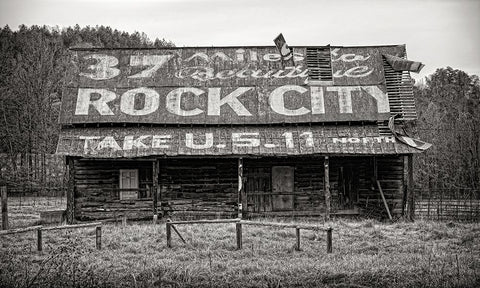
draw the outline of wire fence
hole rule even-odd
[[[480,190],[476,189],[432,189],[430,190],[419,190],[415,191],[415,219],[450,221],[469,221],[480,222]]]

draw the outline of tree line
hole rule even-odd
[[[36,154],[51,154],[55,152],[60,127],[58,120],[63,89],[71,78],[69,66],[71,57],[68,47],[174,47],[173,43],[164,39],[150,40],[145,33],[136,32],[130,33],[117,30],[107,26],[85,27],[76,26],[64,28],[22,25],[14,32],[7,26],[0,29],[0,153],[11,156],[13,161],[17,155]],[[415,155],[415,182],[422,188],[435,189],[480,188],[480,82],[478,76],[468,74],[462,71],[447,67],[438,70],[427,78],[425,82],[414,86],[418,115],[418,119],[412,127],[415,137],[434,144],[428,151]]]

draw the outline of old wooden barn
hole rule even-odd
[[[70,175],[67,210],[68,221],[102,219],[125,215],[129,218],[151,218],[155,213],[160,216],[210,218],[264,216],[322,216],[369,213],[373,211],[390,212],[393,217],[406,214],[412,205],[412,155],[422,150],[394,135],[388,124],[399,127],[416,119],[412,82],[408,71],[417,63],[407,62],[405,45],[362,47],[321,46],[315,47],[293,47],[293,61],[283,62],[276,47],[213,47],[146,49],[113,49],[87,48],[74,50],[75,80],[69,84],[62,101],[61,128],[57,153],[66,156]]]

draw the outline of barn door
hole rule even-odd
[[[288,166],[272,166],[272,195],[273,211],[280,211],[293,210],[293,202],[294,182],[294,167]]]
[[[120,172],[120,200],[133,199],[138,199],[138,169],[121,169]]]
[[[250,212],[265,212],[272,211],[271,194],[271,174],[269,168],[249,168],[247,175],[246,187],[245,187],[247,196],[249,209],[253,210]]]

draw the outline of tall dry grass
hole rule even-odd
[[[235,251],[235,224],[183,225],[176,227],[188,243],[184,245],[177,236],[173,233],[173,249],[166,248],[165,224],[155,225],[148,223],[131,223],[125,227],[110,225],[103,226],[103,250],[95,250],[95,233],[93,227],[69,231],[45,231],[44,236],[44,252],[36,252],[36,240],[34,232],[0,238],[0,281],[4,287],[245,287],[480,287],[480,224],[423,222],[387,224],[373,221],[346,221],[338,220],[325,224],[333,226],[333,254],[326,254],[325,232],[302,230],[302,251],[295,251],[295,230],[248,226],[243,226],[243,250]],[[316,220],[301,220],[310,224]]]

